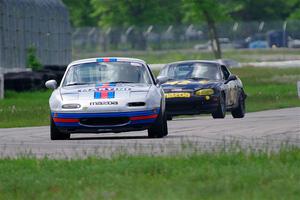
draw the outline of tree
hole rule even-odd
[[[175,24],[180,23],[181,14],[182,13],[178,12],[180,5],[180,0],[163,0],[165,1],[157,0],[92,0],[92,3],[94,10],[93,16],[99,19],[97,24],[103,27],[131,27],[132,34],[138,42],[134,44],[139,49],[146,49],[146,41],[143,35],[142,29],[147,25],[155,25]]]
[[[185,12],[185,21],[190,22],[199,23],[203,21],[207,22],[209,37],[211,41],[212,47],[213,52],[216,58],[218,59],[222,57],[222,54],[219,41],[218,32],[216,27],[216,23],[222,21],[230,19],[230,14],[229,16],[230,11],[234,9],[235,7],[230,1],[214,0],[183,0]]]
[[[71,24],[76,27],[84,27],[91,26],[89,27],[96,26],[97,26],[98,19],[94,16],[92,16],[92,14],[94,11],[94,10],[91,4],[91,0],[63,0],[63,3],[68,7],[70,14]]]
[[[285,20],[289,17],[292,12],[298,8],[299,8],[300,4],[299,0],[244,0],[234,0],[234,2],[240,5],[240,9],[232,12],[231,15],[235,20],[244,21],[262,21],[281,20]]]
[[[289,19],[295,20],[299,20],[300,18],[300,1],[298,0],[288,0],[288,1],[290,5],[291,9],[289,17]]]

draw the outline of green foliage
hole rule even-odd
[[[210,15],[213,21],[218,22],[227,20],[231,19],[229,14],[231,10],[232,8],[233,10],[232,4],[228,2],[230,1],[225,1],[221,4],[219,0],[182,0],[183,2],[184,7],[183,7],[185,12],[184,21],[187,22],[199,23],[206,20],[204,15],[204,11],[207,11]]]
[[[146,25],[154,25],[175,24],[180,23],[181,15],[180,4],[181,4],[180,0],[164,0],[163,2],[160,0],[112,0],[114,1],[106,0],[91,0],[94,10],[93,16],[99,19],[98,25],[103,26],[130,26],[134,25],[138,27]]]
[[[188,199],[196,200],[201,199],[220,199],[228,200],[243,199],[247,200],[260,199],[299,199],[300,175],[300,149],[284,149],[275,154],[269,153],[241,152],[237,153],[229,152],[209,153],[187,156],[167,156],[163,157],[143,156],[126,156],[109,159],[92,158],[84,159],[58,160],[25,158],[0,160],[0,199],[7,199],[56,199],[154,199],[171,200]]]
[[[94,10],[91,4],[91,0],[63,0],[64,4],[68,7],[70,13],[71,23],[73,26],[78,27],[86,27],[97,26],[98,19],[91,14],[95,11]]]
[[[281,20],[285,20],[291,15],[292,15],[296,8],[299,8],[299,1],[297,0],[275,0],[277,1],[271,0],[236,0],[233,2],[241,4],[239,5],[241,5],[240,9],[232,13],[231,14],[235,20],[242,21],[264,21]]]
[[[27,67],[31,68],[33,71],[40,70],[42,67],[42,65],[38,59],[36,55],[36,48],[32,46],[27,49],[27,59],[26,63]]]
[[[202,23],[205,22],[202,11],[207,10],[212,16],[215,21],[219,22],[232,19],[238,21],[251,21],[255,20],[260,21],[295,19],[300,19],[300,1],[298,0],[211,0],[127,0],[63,0],[63,1],[69,9],[71,18],[72,25],[76,27],[83,26],[133,26],[139,26],[179,24],[183,22],[191,23],[190,22]]]
[[[300,20],[300,5],[299,8],[295,9],[295,11],[290,14],[289,19],[298,20]]]

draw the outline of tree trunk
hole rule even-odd
[[[222,53],[219,40],[218,34],[215,23],[214,19],[212,18],[208,12],[209,11],[203,10],[203,13],[207,23],[208,27],[208,31],[212,47],[212,49],[216,59],[221,59],[222,57]]]

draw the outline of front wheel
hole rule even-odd
[[[68,133],[64,133],[59,130],[56,126],[51,116],[50,118],[50,139],[53,140],[65,140],[70,139],[70,134]]]
[[[223,95],[221,95],[219,101],[219,103],[217,109],[213,114],[212,112],[212,117],[215,119],[220,119],[225,118],[226,114],[226,109],[225,96]]]
[[[163,137],[168,135],[168,131],[167,120],[166,114],[162,112],[161,108],[160,111],[160,112],[155,122],[148,130],[148,137],[151,138],[163,138]]]
[[[245,115],[245,99],[242,94],[241,96],[240,94],[239,98],[239,102],[237,103],[239,103],[237,108],[233,109],[231,113],[234,118],[243,118]]]
[[[170,121],[174,118],[173,117],[172,115],[167,115],[167,120]]]

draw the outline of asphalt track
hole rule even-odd
[[[233,150],[245,149],[273,151],[277,151],[283,146],[300,146],[300,107],[294,108],[248,113],[244,119],[233,119],[229,113],[227,115],[225,119],[215,120],[208,116],[185,118],[178,118],[168,122],[169,128],[169,135],[162,139],[148,139],[146,131],[140,132],[132,132],[117,134],[80,134],[72,135],[70,140],[62,141],[51,141],[49,138],[49,127],[39,127],[0,129],[0,157],[10,157],[27,156],[57,158],[83,158],[88,156],[109,157],[113,155],[128,154],[172,155],[177,154],[189,154],[195,152]]]

